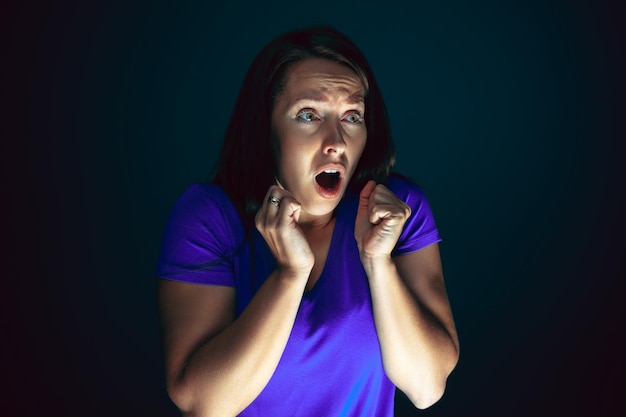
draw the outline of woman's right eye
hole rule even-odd
[[[311,109],[302,109],[304,110],[300,110],[297,114],[296,117],[299,121],[306,122],[306,123],[315,121],[318,117],[316,113]]]

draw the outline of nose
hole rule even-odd
[[[340,155],[344,153],[346,145],[344,139],[340,121],[336,123],[332,123],[328,124],[328,128],[326,132],[325,131],[325,136],[322,149],[324,154],[338,154]]]

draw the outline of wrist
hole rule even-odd
[[[313,266],[294,266],[278,265],[276,269],[279,275],[280,276],[287,279],[291,279],[302,280],[306,281],[310,275]]]
[[[393,261],[390,254],[378,255],[360,253],[361,262],[367,272],[374,271],[387,268],[393,264]]]

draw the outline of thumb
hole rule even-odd
[[[355,223],[355,238],[360,245],[361,240],[364,233],[369,224],[369,200],[377,183],[373,180],[369,180],[360,192],[359,201]]]
[[[363,188],[360,193],[360,197],[359,206],[363,205],[367,205],[370,197],[377,184],[374,180],[369,180]]]

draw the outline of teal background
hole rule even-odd
[[[280,32],[321,22],[335,26],[359,44],[373,66],[388,106],[398,153],[396,169],[418,181],[427,193],[443,238],[441,246],[446,281],[462,345],[461,359],[440,402],[426,411],[413,410],[401,394],[397,401],[397,416],[486,416],[613,415],[623,388],[624,356],[619,340],[623,329],[625,176],[624,161],[626,70],[624,6],[608,1],[549,1],[297,2],[126,2],[94,0],[11,3],[0,16],[2,47],[1,89],[2,229],[3,246],[2,367],[5,384],[0,405],[3,415],[158,416],[178,415],[164,390],[156,316],[153,272],[163,224],[173,202],[190,183],[205,180],[216,160],[219,145],[244,73],[259,49]]]

